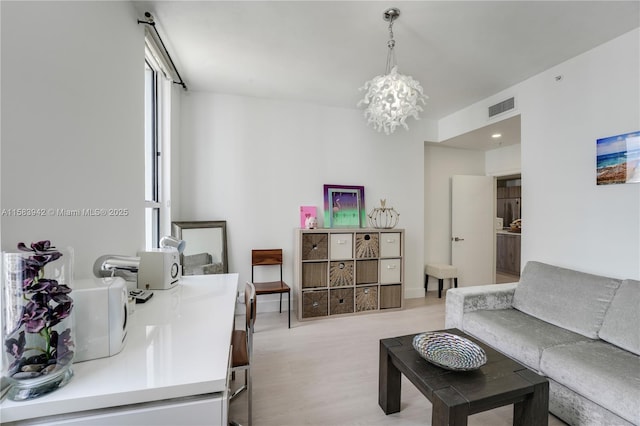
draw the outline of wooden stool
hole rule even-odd
[[[457,277],[457,269],[451,265],[445,264],[429,263],[425,265],[425,294],[427,290],[428,278],[430,276],[438,279],[438,298],[441,298],[441,294],[443,289],[443,279],[453,279],[454,287],[458,288]]]

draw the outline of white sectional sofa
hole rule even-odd
[[[519,283],[499,284],[452,289],[446,293],[446,327],[462,329],[549,379],[550,385],[549,411],[571,425],[608,426],[640,425],[640,282],[635,280],[621,280],[594,275],[537,262],[528,262],[523,271]]]

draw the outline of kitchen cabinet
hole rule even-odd
[[[497,217],[503,218],[504,227],[508,227],[515,219],[521,218],[521,198],[503,198],[501,199],[497,199],[496,204],[496,211]]]
[[[520,198],[521,196],[521,186],[509,186],[511,187],[507,187],[507,197],[505,198]]]
[[[502,179],[497,182],[496,216],[503,219],[503,226],[507,229],[514,220],[521,219],[522,209],[522,200],[521,181],[519,177],[510,177],[512,178]],[[506,230],[496,230],[496,271],[502,273],[520,276],[520,261],[521,253],[520,246],[521,238],[519,233],[513,233]]]
[[[521,186],[517,185],[513,185],[509,186],[498,186],[497,189],[496,212],[497,217],[503,218],[504,227],[508,227],[514,220],[521,218]],[[505,181],[505,184],[509,182],[511,181]]]
[[[496,198],[500,199],[505,198],[521,198],[521,186],[518,184],[513,185],[514,180],[507,180],[503,181],[498,181],[497,191],[496,194]]]
[[[497,240],[496,249],[496,270],[499,272],[520,276],[520,253],[521,255],[520,245],[521,239],[520,234],[504,232],[498,232],[496,235]]]

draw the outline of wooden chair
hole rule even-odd
[[[290,317],[291,305],[291,289],[282,279],[283,258],[282,249],[254,249],[252,252],[252,266],[251,279],[255,287],[256,295],[273,294],[280,294],[280,314],[282,311],[282,294],[287,292],[288,304],[288,326],[290,329],[291,321]],[[254,268],[257,266],[272,266],[279,265],[280,275],[279,281],[273,281],[255,282],[254,277]]]
[[[232,379],[235,379],[235,372],[244,370],[245,374],[245,383],[232,394],[229,399],[230,402],[242,392],[247,390],[248,394],[248,421],[247,426],[250,426],[252,421],[252,381],[250,369],[252,361],[253,335],[256,312],[256,294],[255,289],[252,283],[246,283],[244,295],[246,311],[245,330],[234,330],[232,334],[232,356],[231,367]],[[230,420],[230,424],[240,426],[235,422]]]

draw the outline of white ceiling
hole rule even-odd
[[[398,70],[419,80],[429,98],[422,117],[438,119],[507,88],[581,53],[640,26],[640,1],[285,1],[163,1],[133,1],[141,16],[147,10],[154,15],[159,30],[189,90],[206,91],[308,102],[354,109],[362,94],[358,89],[369,79],[384,72],[387,52],[388,25],[382,18],[383,11],[392,6],[401,9],[401,15],[394,25]]]
[[[464,149],[470,149],[483,151],[487,151],[500,148],[511,145],[518,144],[521,142],[521,124],[520,115],[516,115],[480,128],[438,143],[431,143],[429,144]],[[500,135],[495,138],[494,135]]]

